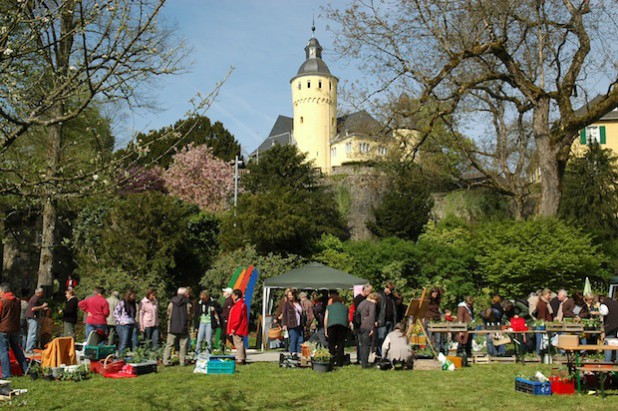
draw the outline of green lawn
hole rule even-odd
[[[28,388],[28,392],[11,403],[0,403],[0,407],[39,410],[140,410],[163,409],[167,410],[254,409],[301,409],[324,410],[404,409],[503,410],[536,410],[561,409],[575,410],[618,409],[618,395],[609,396],[605,401],[599,397],[582,395],[541,397],[514,392],[514,377],[520,373],[531,375],[537,370],[548,371],[547,366],[502,364],[478,365],[454,372],[438,371],[396,371],[363,370],[357,366],[351,366],[326,374],[319,374],[309,369],[279,369],[276,363],[255,363],[240,368],[235,375],[210,375],[192,374],[193,367],[178,367],[164,368],[158,373],[125,380],[109,380],[97,375],[84,382],[31,381],[27,378],[14,378],[13,388]]]

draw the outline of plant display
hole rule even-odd
[[[326,363],[331,361],[332,357],[332,356],[328,350],[329,349],[322,348],[321,349],[317,349],[314,353],[312,357],[312,361]]]

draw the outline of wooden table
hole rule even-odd
[[[577,380],[577,388],[579,393],[581,393],[581,384],[580,371],[587,371],[600,374],[600,378],[602,398],[605,398],[604,384],[608,373],[611,372],[618,371],[618,364],[605,363],[597,364],[591,364],[581,365],[579,355],[581,351],[618,351],[618,346],[606,345],[580,345],[576,346],[557,346],[557,348],[565,351],[567,358],[567,366],[570,373],[575,373]]]

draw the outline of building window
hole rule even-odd
[[[318,81],[318,88],[321,89],[322,87],[322,82],[320,81]]]
[[[332,147],[331,150],[331,157],[334,157],[332,158],[336,157],[336,147]]]
[[[360,143],[360,151],[361,153],[365,153],[369,152],[369,144],[367,143]]]
[[[382,146],[378,147],[378,153],[381,155],[386,155],[388,153],[388,149],[385,147]]]
[[[605,126],[590,126],[580,131],[580,143],[583,145],[588,145],[593,143],[606,144],[606,133]]]
[[[332,82],[329,81],[329,90],[332,90]]]
[[[350,142],[346,143],[345,150],[346,153],[351,153],[352,151],[352,144],[353,143]]]
[[[303,116],[301,116],[300,119],[300,123],[303,124],[304,120]]]
[[[310,88],[311,88],[311,82],[309,81],[307,81],[307,87]]]

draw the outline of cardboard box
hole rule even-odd
[[[559,335],[558,338],[558,345],[561,347],[575,347],[579,346],[579,336],[577,335]]]

